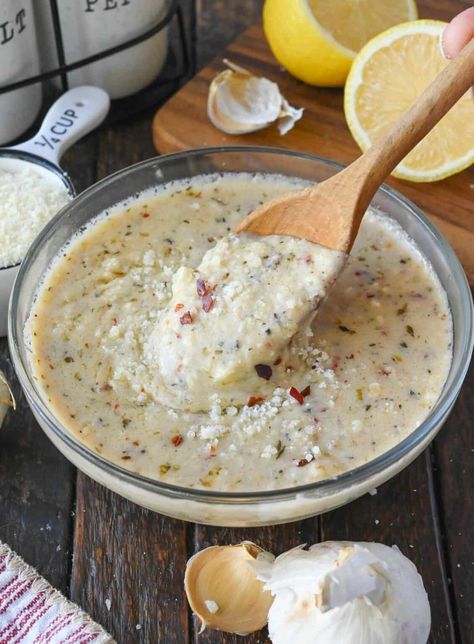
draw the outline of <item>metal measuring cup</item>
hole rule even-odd
[[[75,189],[70,179],[58,164],[64,152],[78,140],[94,129],[103,121],[109,110],[110,102],[108,94],[100,88],[91,86],[81,86],[69,90],[54,103],[47,113],[39,130],[34,137],[16,146],[0,148],[0,171],[7,170],[14,173],[27,165],[47,181],[65,187],[71,198],[75,197]],[[20,263],[16,265],[0,268],[0,337],[6,335],[8,303],[14,280],[19,269]]]

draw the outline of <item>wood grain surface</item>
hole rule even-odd
[[[311,87],[295,79],[279,66],[266,43],[260,23],[249,28],[202,70],[158,111],[153,122],[153,141],[158,152],[165,153],[194,147],[232,145],[264,145],[282,147],[310,153],[348,164],[361,154],[347,127],[343,112],[343,90]],[[227,58],[252,72],[277,82],[283,94],[293,106],[304,107],[304,116],[287,135],[281,137],[275,125],[253,133],[238,136],[228,135],[215,128],[207,117],[207,97],[209,85],[215,75],[224,69],[222,58]],[[402,193],[427,213],[446,236],[456,251],[472,285],[474,282],[474,166],[464,172],[439,182],[418,184],[390,178],[387,183]],[[447,20],[471,3],[455,0],[424,0],[418,3],[420,16]]]
[[[432,644],[474,643],[474,494],[474,424],[474,371],[472,367],[462,392],[446,424],[430,448],[398,476],[369,495],[329,514],[297,523],[257,529],[219,529],[173,520],[143,509],[109,491],[79,472],[50,444],[35,421],[13,374],[5,338],[0,341],[0,368],[8,373],[18,402],[17,412],[10,411],[0,433],[0,537],[107,629],[119,644],[213,644],[268,643],[266,630],[245,638],[216,632],[199,634],[199,626],[193,619],[182,592],[185,560],[199,549],[215,543],[234,543],[248,537],[277,554],[296,544],[331,539],[375,540],[398,545],[416,564],[422,573],[431,603],[433,621]],[[109,173],[154,154],[150,136],[153,111],[136,117],[131,123],[106,126],[75,146],[65,155],[64,164],[79,191]],[[203,64],[240,29],[257,20],[262,4],[257,0],[241,0],[233,4],[223,0],[198,0],[198,63]],[[455,206],[448,193],[441,192],[440,210],[447,210],[455,227],[458,221]],[[333,122],[333,107],[339,100],[337,92],[322,92],[329,124]],[[444,1],[438,3],[448,17],[457,11],[461,3]],[[341,142],[340,153],[349,154]]]

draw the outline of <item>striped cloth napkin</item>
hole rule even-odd
[[[0,541],[0,644],[111,644],[115,641],[80,608],[68,600],[56,590],[32,568]]]

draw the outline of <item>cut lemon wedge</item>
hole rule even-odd
[[[391,26],[403,22],[416,19],[417,13],[415,0],[266,0],[263,11],[263,21],[264,31],[273,53],[277,59],[292,75],[312,85],[325,86],[342,86],[346,78],[356,53],[372,37]]]
[[[440,47],[440,37],[446,23],[433,20],[419,20],[396,26],[377,36],[364,46],[355,59],[346,83],[344,98],[344,108],[347,123],[352,134],[363,151],[370,147],[415,100],[449,62],[443,57]],[[392,174],[397,177],[417,182],[426,182],[439,180],[463,170],[474,162],[474,102],[469,91],[406,157]]]

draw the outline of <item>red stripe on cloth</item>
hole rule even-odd
[[[98,636],[95,634],[86,633],[82,632],[88,627],[84,624],[78,630],[74,632],[65,640],[60,644],[87,644],[94,641]]]
[[[51,621],[47,628],[37,639],[36,644],[48,643],[47,637],[54,631],[56,630],[56,626],[58,622],[64,620],[64,615],[58,613]]]
[[[88,644],[91,642],[92,642],[97,639],[98,636],[94,634],[88,634],[90,635],[84,634],[84,638],[83,638],[76,644]]]
[[[82,624],[82,626],[78,630],[71,634],[68,638],[61,642],[61,644],[87,644],[94,641],[98,637],[93,633],[84,633],[84,631],[87,627],[86,624]]]
[[[61,644],[77,644],[78,641],[80,641],[83,634],[84,628],[85,630],[85,624],[81,625],[66,638]]]
[[[3,641],[8,642],[12,642],[13,638],[17,636],[24,628],[29,619],[36,614],[45,603],[46,599],[44,594],[39,595],[35,595],[29,603],[25,606],[14,616],[14,620],[5,626],[0,632],[0,637],[6,637],[10,639],[0,640],[0,644],[3,644]]]
[[[45,644],[49,644],[50,640],[53,636],[57,635],[62,629],[69,625],[74,618],[74,613],[63,615],[60,616],[60,622],[53,628],[48,629],[42,637],[44,638],[40,641],[43,641],[47,643]],[[49,639],[43,639],[46,637],[51,638]]]
[[[20,632],[16,635],[15,640],[11,640],[11,644],[19,643],[23,641],[25,637],[27,637],[31,630],[37,622],[40,619],[52,608],[46,604],[46,598],[43,598],[43,600],[35,609],[30,615],[24,618],[23,623],[20,627]]]
[[[16,577],[12,577],[8,583],[0,589],[0,607],[3,599],[9,599],[10,595],[10,592],[14,591],[20,584],[24,584],[25,582],[20,580]]]
[[[4,614],[9,607],[31,588],[33,582],[31,579],[30,581],[18,582],[15,584],[14,588],[17,589],[15,594],[9,597],[4,598],[9,600],[3,604],[3,606],[0,610],[0,614]],[[0,597],[0,607],[1,603],[2,597]],[[1,636],[1,630],[0,633]]]

